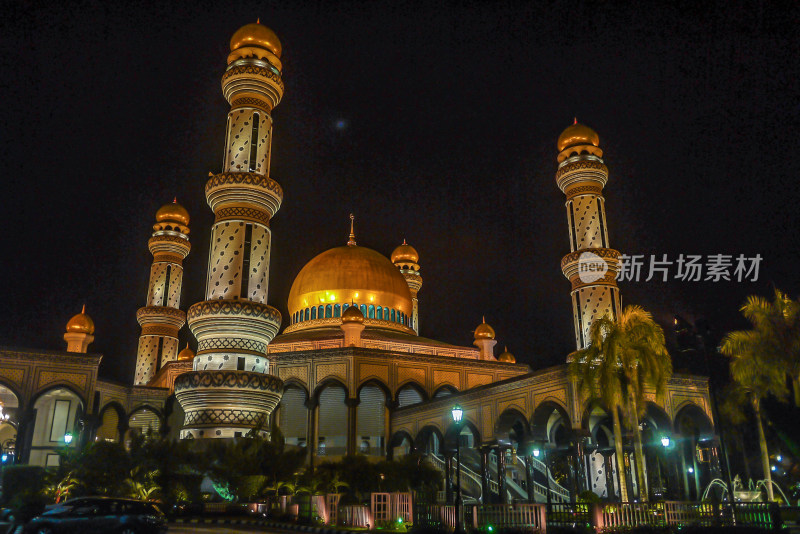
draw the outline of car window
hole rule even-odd
[[[82,504],[72,507],[70,514],[74,516],[85,516],[96,515],[99,510],[99,506],[97,504],[87,503],[82,503]]]

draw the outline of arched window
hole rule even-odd
[[[333,316],[336,317],[340,317],[341,313],[341,307],[339,304],[335,304],[333,310]]]
[[[316,307],[312,307],[311,310],[311,320],[317,319],[316,318],[317,309]]]
[[[361,304],[360,306],[360,310],[363,316],[366,317],[367,317],[367,308],[365,304]]]
[[[332,316],[332,306],[329,304],[325,306],[325,318],[331,318]]]
[[[319,305],[318,308],[318,312],[317,317],[321,319],[322,318],[324,317],[324,305]]]
[[[368,311],[370,320],[375,318],[375,306],[373,305],[369,305]]]
[[[379,306],[378,305],[376,312],[376,318],[382,320],[383,318],[383,308]]]
[[[305,318],[304,320],[309,320],[309,310],[307,307],[304,314]]]
[[[350,305],[346,303],[345,302],[342,306],[342,313],[344,313],[344,312]]]
[[[252,117],[252,126],[250,142],[249,169],[251,172],[256,171],[257,166],[256,163],[258,148],[258,138],[259,130],[260,114],[256,112]]]
[[[396,320],[395,310],[393,308],[391,311],[391,321],[393,322],[397,321]]]
[[[168,306],[169,298],[170,282],[172,267],[171,265],[167,265],[164,288],[163,301],[162,306]]]

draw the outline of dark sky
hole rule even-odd
[[[157,208],[175,197],[190,211],[193,249],[187,261],[182,308],[203,299],[211,212],[202,192],[209,171],[220,172],[227,109],[219,88],[232,32],[258,17],[277,32],[283,44],[285,98],[275,111],[272,175],[284,188],[286,200],[274,220],[270,302],[284,313],[293,276],[317,253],[346,242],[349,212],[356,212],[358,243],[387,254],[405,238],[420,251],[424,284],[420,294],[421,335],[466,345],[482,315],[496,328],[499,342],[534,368],[560,363],[574,347],[568,284],[558,265],[569,249],[564,197],[555,184],[556,138],[575,116],[598,131],[611,177],[605,191],[611,246],[627,254],[744,254],[764,257],[758,282],[629,282],[621,284],[623,303],[643,305],[668,329],[673,314],[707,318],[718,332],[745,326],[736,310],[748,293],[769,294],[773,284],[798,296],[800,73],[798,57],[799,3],[745,2],[553,2],[516,3],[248,3],[232,7],[221,3],[29,2],[6,4],[0,22],[0,103],[4,298],[0,344],[62,350],[64,325],[84,302],[98,329],[92,350],[103,353],[102,376],[131,381],[139,331],[134,312],[144,304],[150,257],[146,245]]]

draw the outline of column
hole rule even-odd
[[[349,398],[345,400],[348,409],[347,428],[347,446],[346,450],[348,455],[354,455],[357,450],[356,432],[357,430],[357,407],[360,402],[358,398]]]
[[[319,404],[318,399],[312,396],[307,399],[305,403],[307,410],[307,433],[306,440],[308,452],[308,459],[309,465],[314,466],[318,445],[317,441],[318,437],[317,419],[318,417],[318,408]]]
[[[529,503],[535,503],[535,493],[534,488],[535,484],[535,480],[532,457],[530,455],[530,451],[527,451],[524,457],[525,459],[525,466],[526,482],[528,498],[527,501]]]
[[[453,504],[453,481],[452,483],[453,453],[451,452],[447,452],[444,454],[445,458],[445,480],[446,502],[448,504]]]
[[[614,467],[612,459],[614,453],[613,451],[606,453],[602,453],[605,473],[606,495],[609,499],[616,499],[617,493],[615,489],[614,472]]]
[[[503,448],[497,447],[498,461],[498,479],[499,501],[502,504],[507,504],[508,498],[506,488],[506,466],[505,451]]]
[[[489,449],[483,446],[480,450],[481,466],[480,465],[481,473],[481,480],[482,502],[484,504],[489,504],[491,500],[490,492],[488,483],[489,479],[488,466],[489,462],[488,457],[489,453]]]
[[[15,458],[15,463],[20,464],[24,464],[28,463],[36,417],[36,409],[20,410],[19,411],[19,421],[17,431]]]

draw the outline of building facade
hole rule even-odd
[[[616,460],[609,444],[614,441],[607,411],[594,400],[585,397],[567,375],[565,366],[532,370],[506,350],[496,355],[496,333],[485,321],[475,326],[473,346],[456,346],[419,336],[420,309],[424,309],[420,254],[404,241],[389,256],[358,244],[353,215],[343,244],[312,257],[292,282],[286,318],[269,305],[270,222],[284,199],[282,187],[270,177],[272,112],[283,96],[281,45],[273,31],[258,23],[244,26],[234,34],[222,80],[223,95],[229,103],[223,169],[205,183],[206,198],[213,213],[205,300],[182,310],[183,259],[189,254],[189,214],[176,201],[159,208],[148,246],[153,256],[146,299],[136,315],[141,327],[135,375],[130,385],[98,380],[97,369],[102,356],[87,352],[96,332],[86,310],[69,321],[66,331],[67,352],[4,349],[0,365],[0,398],[5,416],[0,431],[4,451],[14,461],[54,466],[59,447],[75,447],[92,440],[124,441],[131,432],[153,433],[177,439],[235,439],[254,430],[265,436],[278,427],[289,445],[306,449],[313,464],[355,453],[378,459],[419,451],[449,473],[454,439],[465,445],[466,494],[478,500],[572,498],[583,489],[610,496],[617,491],[619,477],[630,476],[630,454]],[[608,177],[596,132],[576,122],[562,133],[557,142],[557,185],[565,193],[571,251],[560,264],[570,282],[577,348],[586,347],[588,327],[595,318],[618,313],[621,298],[615,280],[619,253],[609,247],[603,189]],[[714,432],[705,378],[675,375],[663,400],[651,395],[645,425],[653,438],[667,436],[681,444],[681,462],[698,462],[697,449],[713,449]],[[714,472],[713,461],[692,478],[661,468],[660,451],[648,449],[648,469],[666,485],[688,491]],[[178,331],[187,322],[198,348],[178,350]],[[456,401],[464,407],[465,425],[456,431],[449,419],[449,409]],[[599,258],[606,269],[598,275],[584,272],[583,264]],[[567,462],[565,480],[553,480],[557,462]]]

